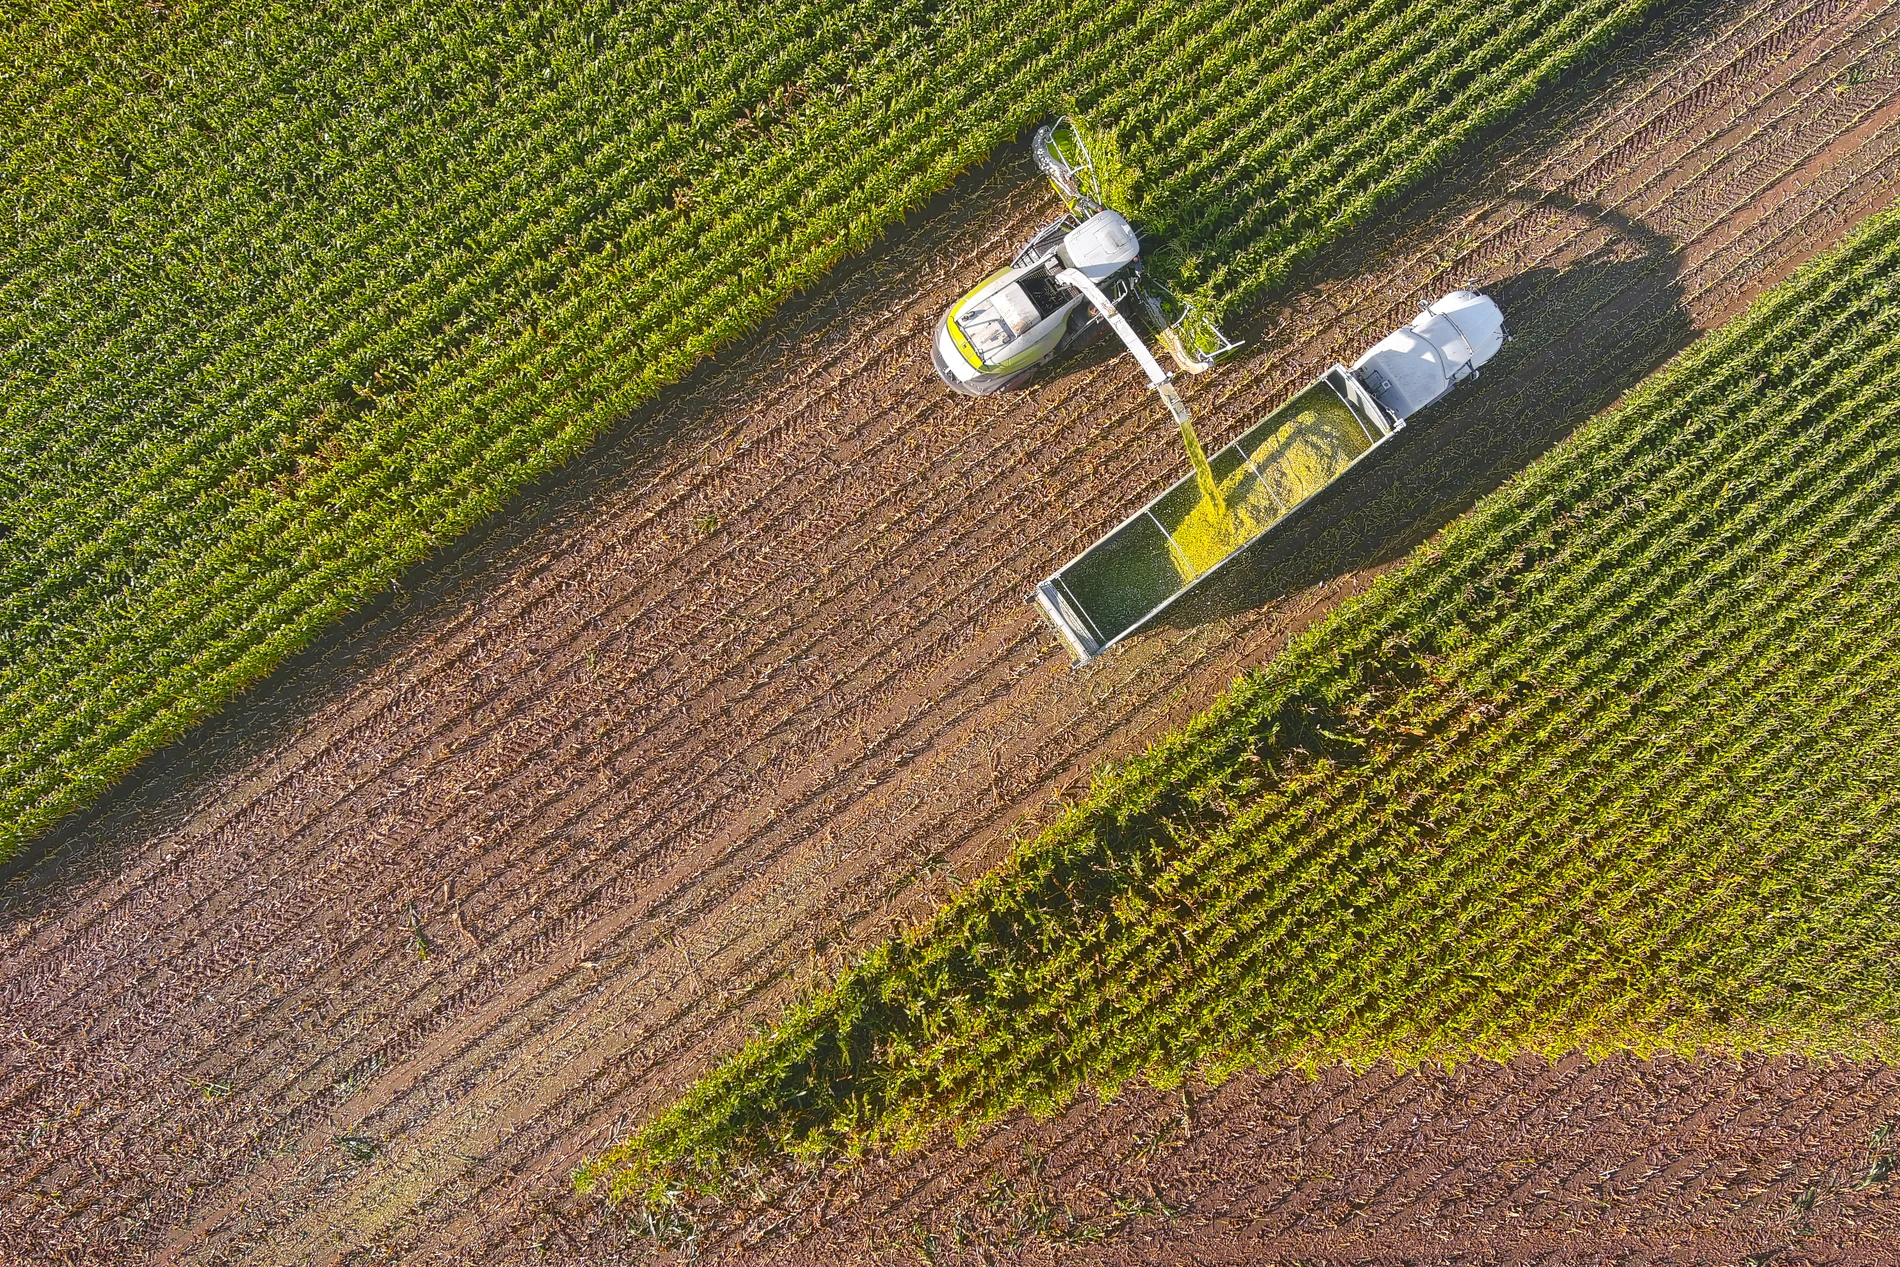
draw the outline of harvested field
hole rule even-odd
[[[1595,1066],[1575,1057],[1552,1066],[1533,1060],[1441,1071],[1242,1077],[1219,1088],[1133,1092],[1109,1106],[1085,1101],[1049,1123],[1022,1123],[965,1150],[935,1149],[816,1186],[784,1227],[752,1226],[748,1261],[778,1265],[1002,1261],[1071,1263],[1494,1263],[1736,1264],[1773,1252],[1772,1263],[1883,1264],[1900,1220],[1900,1201],[1882,1185],[1861,1185],[1884,1147],[1869,1142],[1900,1108],[1900,1078],[1892,1070],[1763,1060],[1741,1065],[1616,1058]]]
[[[1176,442],[1122,361],[1071,369],[1023,396],[972,403],[942,393],[923,349],[928,327],[962,282],[1047,217],[1047,197],[1020,159],[970,179],[900,243],[843,274],[747,348],[705,371],[389,609],[155,766],[15,879],[5,929],[4,1225],[0,1245],[40,1258],[163,1255],[173,1261],[330,1261],[352,1248],[494,1263],[609,1234],[586,1208],[563,1213],[565,1172],[743,1039],[749,1023],[995,856],[1023,817],[1180,719],[1386,561],[1891,196],[1900,161],[1900,10],[1789,2],[1682,11],[1459,166],[1458,174],[1306,271],[1299,300],[1260,316],[1246,359],[1196,386],[1214,445],[1403,318],[1416,298],[1471,280],[1497,292],[1519,336],[1504,358],[1295,535],[1262,583],[1292,597],[1138,642],[1091,671],[1075,674],[1020,601],[1028,585],[1179,473]],[[1771,1065],[1748,1074],[1773,1108],[1675,1135],[1687,1171],[1741,1155],[1772,1180],[1766,1206],[1709,1218],[1780,1220],[1781,1166],[1837,1165],[1896,1106],[1888,1073],[1853,1069],[1810,1084]],[[1506,1139],[1559,1171],[1653,1147],[1636,1128],[1579,1142],[1515,1106],[1522,1070],[1462,1072]],[[1618,1065],[1690,1118],[1729,1073]],[[1371,1206],[1348,1231],[1374,1257],[1437,1241]],[[1114,1115],[1080,1109],[1050,1129],[1084,1154],[1118,1147]],[[1632,1204],[1630,1236],[1666,1239],[1680,1214],[1665,1189]],[[1381,1185],[1414,1171],[1405,1153],[1341,1142]],[[1269,1121],[1309,1093],[1285,1082],[1236,1084]],[[1226,1219],[1261,1218],[1276,1190],[1236,1187]],[[1324,1083],[1354,1102],[1387,1094],[1388,1074]],[[900,1202],[924,1173],[913,1160],[878,1178]]]

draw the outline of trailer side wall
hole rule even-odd
[[[1186,475],[1038,587],[1035,603],[1080,662],[1090,659],[1151,621],[1183,594],[1262,537],[1394,433],[1401,424],[1378,405],[1350,371],[1337,366],[1208,459],[1223,497],[1218,505],[1205,498],[1192,474]]]

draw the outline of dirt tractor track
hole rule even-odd
[[[568,1199],[564,1175],[857,948],[928,909],[1106,761],[1132,753],[1683,346],[1894,196],[1900,150],[1900,5],[1746,2],[1675,9],[1436,184],[1303,271],[1282,307],[1257,314],[1240,361],[1187,386],[1215,444],[1450,286],[1475,281],[1500,298],[1517,337],[1495,363],[1292,534],[1260,605],[1150,636],[1077,673],[1022,603],[1028,587],[1171,479],[1182,459],[1126,357],[1065,366],[1026,394],[969,402],[940,388],[926,354],[929,326],[956,291],[1053,213],[1049,195],[1019,154],[971,176],[937,207],[621,431],[397,601],[169,754],[18,872],[8,887],[0,963],[0,1260],[172,1262],[513,1261],[623,1257],[624,1221]],[[1845,1174],[1872,1127],[1900,1112],[1900,1087],[1883,1068],[1621,1062],[1239,1081],[1204,1096],[1178,1139],[1154,1143],[1179,1102],[1153,1092],[995,1133],[975,1149],[899,1159],[700,1233],[703,1251],[836,1261],[982,1209],[973,1234],[1030,1257],[1061,1248],[1050,1222],[1019,1218],[1025,1192],[1102,1172],[1154,1200],[1064,1260],[1125,1257],[1167,1239],[1169,1260],[1569,1257],[1661,1262],[1670,1243],[1715,1256],[1770,1242],[1851,1262],[1871,1231],[1900,1232],[1897,1208],[1841,1182],[1789,1215],[1814,1174]],[[1487,1106],[1442,1167],[1388,1124],[1453,1101]],[[1254,1164],[1308,1119],[1298,1165]],[[1644,1152],[1667,1152],[1668,1182],[1631,1179]]]

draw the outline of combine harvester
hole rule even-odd
[[[1037,587],[1032,601],[1078,661],[1087,662],[1158,619],[1229,563],[1259,547],[1301,507],[1403,428],[1406,418],[1447,393],[1495,355],[1504,342],[1503,316],[1492,299],[1461,289],[1423,306],[1417,319],[1378,342],[1349,368],[1339,364],[1211,457],[1203,453],[1184,400],[1123,309],[1133,309],[1183,371],[1199,374],[1236,346],[1210,320],[1142,273],[1137,232],[1124,216],[1104,206],[1089,151],[1066,118],[1038,130],[1033,143],[1036,160],[1064,198],[1068,213],[1037,233],[1011,263],[955,302],[938,322],[932,351],[940,377],[955,391],[978,396],[1018,386],[1059,353],[1094,340],[1106,327],[1119,336],[1179,425],[1193,470]]]

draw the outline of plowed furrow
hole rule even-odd
[[[1050,212],[1019,160],[974,183],[913,237],[647,418],[592,462],[557,508],[509,526],[360,650],[339,652],[279,723],[221,746],[168,799],[110,814],[71,853],[111,844],[113,863],[17,898],[0,1005],[23,1035],[0,1083],[0,1127],[8,1135],[0,1235],[85,1251],[133,1227],[191,1257],[299,1255],[336,1240],[502,1260],[521,1252],[505,1220],[614,1127],[730,1046],[795,987],[993,856],[1022,814],[1178,719],[1362,577],[1193,630],[1153,634],[1088,673],[1070,674],[1019,602],[1028,585],[1174,476],[1179,459],[1128,366],[1074,368],[1020,398],[970,403],[943,395],[918,351],[956,287]],[[1526,381],[1491,385],[1419,422],[1350,515],[1308,529],[1306,553],[1363,569],[1545,444],[1590,400],[1614,391],[1883,201],[1897,167],[1894,80],[1848,73],[1892,59],[1893,8],[1767,3],[1676,22],[1596,83],[1570,87],[1471,166],[1464,192],[1427,191],[1329,259],[1251,336],[1255,354],[1190,389],[1222,440],[1334,358],[1350,358],[1424,292],[1469,280],[1509,285],[1539,345],[1518,348]],[[1711,1203],[1756,1180],[1686,1152],[1631,1199]],[[1387,1218],[1426,1201],[1459,1173],[1412,1161],[1355,1196]],[[1363,1104],[1402,1114],[1431,1094],[1374,1077],[1343,1093],[1330,1146],[1346,1148]],[[1588,1177],[1556,1162],[1467,1208],[1484,1217]],[[1333,1198],[1265,1181],[1236,1198],[1282,1216]],[[380,1140],[378,1159],[358,1167],[330,1143],[348,1129]],[[1574,402],[1515,438],[1485,420],[1545,411],[1553,398]],[[1595,356],[1566,369],[1562,343],[1595,337]],[[1497,1102],[1536,1121],[1566,1093],[1550,1089],[1539,1106]]]

